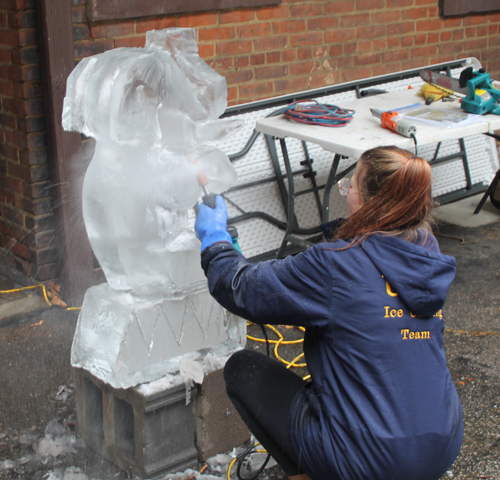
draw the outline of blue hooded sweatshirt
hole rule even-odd
[[[317,245],[298,255],[251,265],[230,243],[218,242],[202,251],[202,265],[206,273],[211,294],[228,310],[255,323],[299,325],[306,328],[304,347],[305,356],[312,379],[295,398],[290,413],[290,436],[300,467],[315,480],[437,480],[447,471],[459,453],[463,434],[462,408],[448,370],[443,345],[443,304],[455,274],[455,259],[440,253],[436,239],[429,233],[414,244],[394,236],[372,235],[359,245],[339,251],[348,244],[341,240]]]

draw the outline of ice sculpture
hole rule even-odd
[[[84,300],[72,347],[72,365],[83,368],[115,387],[124,388],[155,379],[174,367],[180,355],[202,349],[211,348],[226,353],[245,344],[244,324],[230,316],[210,297],[200,265],[200,244],[192,228],[188,228],[188,214],[202,193],[196,177],[201,169],[206,177],[211,191],[221,193],[236,182],[236,173],[225,153],[207,143],[231,134],[240,127],[238,119],[218,119],[227,106],[227,88],[225,79],[208,66],[199,56],[194,29],[174,28],[147,33],[145,48],[120,48],[81,60],[68,79],[62,119],[64,129],[83,133],[96,139],[96,150],[85,176],[83,188],[83,216],[92,248],[105,274],[107,283],[89,289]]]

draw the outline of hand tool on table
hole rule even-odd
[[[475,72],[471,66],[461,72],[459,79],[429,70],[423,70],[420,75],[422,79],[434,86],[455,92],[465,96],[461,101],[461,106],[464,111],[474,114],[488,114],[488,113],[500,115],[500,92],[493,83],[490,76],[483,67]]]
[[[208,181],[205,175],[201,169],[198,164],[197,180],[203,191],[204,195],[202,198],[202,202],[210,208],[215,209],[216,207],[216,199],[217,195],[209,191],[208,185]],[[231,225],[227,225],[226,229],[231,236],[233,246],[239,251],[241,252],[238,240],[238,232],[235,226]]]
[[[390,130],[401,135],[406,137],[410,137],[415,136],[417,130],[415,125],[410,121],[401,116],[395,111],[384,111],[374,108],[370,109],[372,115],[380,119],[382,127]]]

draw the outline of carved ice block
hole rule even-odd
[[[223,309],[210,295],[206,287],[195,289],[188,293],[167,299],[158,298],[136,297],[130,294],[113,290],[106,283],[88,289],[82,308],[73,342],[71,360],[73,366],[85,369],[114,388],[128,388],[137,384],[152,381],[166,374],[179,372],[179,361],[188,356],[197,357],[201,349],[205,355],[208,351],[223,357],[244,347],[246,340],[246,322]]]

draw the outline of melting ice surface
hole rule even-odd
[[[207,179],[210,191],[221,194],[236,182],[236,173],[227,156],[220,150],[207,144],[234,132],[240,127],[239,119],[218,119],[227,106],[227,81],[199,57],[194,29],[174,28],[147,33],[146,48],[120,48],[82,60],[69,77],[63,111],[63,128],[96,138],[96,150],[85,177],[83,188],[83,216],[92,248],[105,274],[108,283],[89,289],[85,298],[72,348],[72,365],[84,368],[113,386],[123,388],[158,378],[167,360],[201,348],[223,346],[226,350],[242,344],[245,337],[240,320],[230,317],[210,297],[200,265],[200,244],[192,229],[188,228],[188,214],[202,193],[197,178],[201,169]]]

